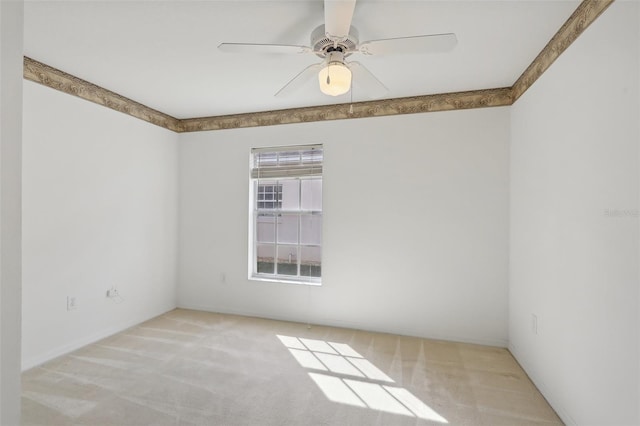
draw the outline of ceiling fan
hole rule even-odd
[[[292,54],[310,53],[324,59],[322,62],[308,66],[298,74],[274,95],[280,98],[293,93],[317,74],[320,90],[327,95],[338,96],[349,91],[353,82],[373,98],[384,95],[389,89],[381,82],[360,62],[344,60],[352,54],[377,55],[417,53],[431,53],[451,51],[458,42],[454,33],[423,35],[359,42],[357,29],[351,26],[356,0],[324,0],[324,13],[325,23],[312,30],[310,46],[274,44],[230,43],[221,43],[218,47],[221,51],[235,53],[247,53]]]

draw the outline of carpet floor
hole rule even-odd
[[[476,345],[447,342],[322,326],[308,327],[303,324],[177,309],[23,373],[22,425],[231,425],[558,425],[563,423],[506,349]]]

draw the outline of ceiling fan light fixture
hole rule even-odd
[[[285,97],[308,83],[317,72],[321,92],[331,96],[339,96],[350,91],[352,87],[352,72],[361,91],[374,98],[380,97],[388,93],[388,88],[379,80],[362,64],[356,61],[345,62],[345,58],[355,53],[366,55],[435,53],[451,51],[458,42],[454,33],[429,34],[371,40],[360,43],[358,31],[351,25],[357,0],[324,0],[324,23],[315,28],[311,33],[309,46],[282,44],[232,43],[221,43],[217,48],[225,52],[285,53],[312,53],[325,61],[307,66],[281,88],[274,96]]]
[[[330,52],[327,57],[326,66],[321,69],[318,76],[320,90],[325,94],[332,96],[337,96],[348,92],[351,88],[352,72],[344,63],[342,52]]]

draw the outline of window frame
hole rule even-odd
[[[320,210],[302,210],[302,191],[303,181],[312,180],[323,181],[322,168],[322,162],[324,153],[322,145],[308,145],[306,146],[296,146],[252,149],[250,157],[249,202],[249,237],[248,276],[249,280],[320,286],[322,282],[322,234],[318,244],[308,242],[302,243],[303,235],[302,226],[305,217],[319,216],[322,224],[322,200],[320,204]],[[285,174],[279,177],[274,177],[273,173],[267,177],[261,178],[259,173],[256,177],[255,170],[256,154],[265,153],[282,152],[284,151],[301,151],[301,159],[302,165],[296,165],[287,169]],[[282,200],[278,200],[280,205],[275,208],[260,208],[258,199],[261,183],[266,181],[270,182],[263,185],[276,185],[281,189],[284,183],[288,181],[298,181],[298,208],[294,210],[283,208]],[[278,274],[278,248],[289,247],[295,248],[296,268],[296,275]],[[306,248],[318,248],[320,252],[319,276],[302,275],[302,251]],[[297,216],[297,241],[290,243],[278,242],[278,223],[282,223],[283,217],[289,215]],[[273,273],[263,272],[258,272],[258,245],[268,245],[273,243]],[[269,221],[268,216],[274,217],[273,242],[258,243],[258,225]],[[304,165],[303,151],[318,149],[322,152],[321,160],[313,165],[319,172],[309,172],[309,165]],[[302,170],[301,175],[296,175],[298,170]],[[314,265],[309,265],[310,269]]]

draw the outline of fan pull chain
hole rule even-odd
[[[353,81],[351,81],[350,90],[350,103],[349,114],[353,114]]]

